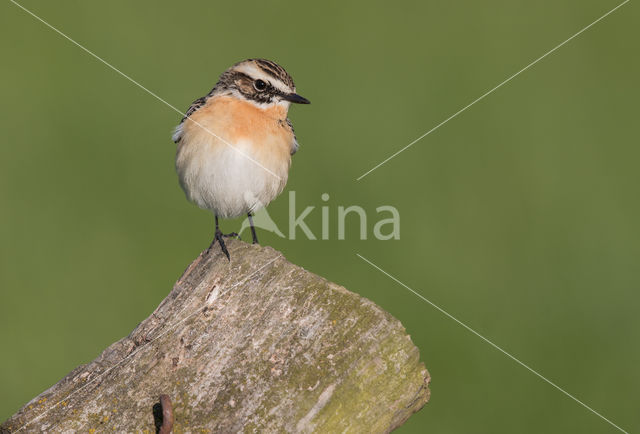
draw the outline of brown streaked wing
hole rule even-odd
[[[204,106],[206,102],[213,92],[213,90],[208,94],[193,101],[178,125],[178,127],[189,117],[195,112],[199,109]],[[174,142],[177,143],[180,141],[180,138]]]
[[[299,148],[299,144],[292,124],[289,118],[286,118],[286,122],[291,131],[293,135],[294,143],[291,150],[291,155],[295,154]]]

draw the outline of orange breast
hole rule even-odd
[[[278,105],[264,109],[258,107],[248,102],[235,98],[226,96],[212,97],[206,105],[194,113],[190,119],[205,127],[231,144],[245,141],[250,143],[252,157],[269,168],[286,164],[288,169],[294,136],[286,121],[287,110],[283,107]],[[199,137],[202,133],[202,128],[193,122],[186,121],[185,128],[186,133],[196,129],[201,131],[194,131]]]

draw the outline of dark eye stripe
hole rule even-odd
[[[236,81],[239,81],[243,79],[252,82],[253,78],[243,72],[237,71],[227,71],[221,76],[218,84],[222,83],[226,88]]]

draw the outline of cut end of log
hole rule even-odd
[[[200,255],[188,268],[159,307],[127,337],[111,345],[93,362],[77,368],[58,383],[31,401],[0,426],[0,432],[31,431],[156,431],[158,420],[153,414],[159,396],[166,394],[171,406],[174,432],[203,430],[217,432],[388,432],[399,426],[428,402],[430,377],[419,357],[419,352],[399,321],[370,301],[289,262],[278,252],[270,248],[228,240],[231,262],[219,251]]]

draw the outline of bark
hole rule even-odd
[[[429,375],[419,358],[419,354],[400,322],[370,301],[288,262],[281,254],[273,249],[230,240],[227,244],[231,255],[231,263],[216,249],[210,254],[202,254],[191,264],[159,307],[127,337],[111,345],[95,360],[74,370],[52,387],[35,398],[0,426],[2,432],[66,431],[71,432],[157,432],[163,422],[159,399],[165,393],[173,405],[164,413],[173,415],[173,432],[389,432],[425,405],[429,398]]]

